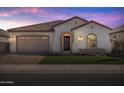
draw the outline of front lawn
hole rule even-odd
[[[122,58],[115,58],[107,56],[47,56],[38,64],[124,64],[124,59]]]

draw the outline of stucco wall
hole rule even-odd
[[[21,35],[47,35],[49,36],[50,44],[50,52],[56,53],[60,53],[61,51],[61,35],[65,32],[71,32],[74,37],[73,36],[72,45],[72,53],[78,53],[79,51],[79,49],[84,49],[88,47],[86,47],[86,43],[87,35],[91,33],[92,33],[96,34],[97,38],[97,48],[101,48],[105,49],[107,53],[110,53],[111,51],[111,45],[109,35],[109,33],[112,31],[108,29],[97,24],[93,23],[91,23],[87,25],[81,27],[72,31],[71,30],[71,29],[80,25],[86,22],[77,18],[75,18],[62,24],[55,27],[54,26],[55,32],[10,32],[10,35],[13,39],[10,40],[10,52],[14,52],[15,54],[16,50],[16,36]],[[84,39],[81,41],[80,41],[77,39],[79,36],[83,36]],[[92,29],[91,27],[92,25]]]
[[[122,32],[118,32],[110,34],[110,38],[113,39],[114,39],[114,37],[115,35],[117,39],[123,40],[124,38],[124,31]]]
[[[0,42],[9,42],[8,39],[8,37],[0,37]]]
[[[58,26],[54,27],[55,31],[55,41],[53,45],[54,45],[53,48],[53,52],[58,53],[62,52],[61,51],[61,35],[65,32],[70,32],[71,29],[80,25],[86,22],[82,20],[77,18],[75,18],[62,24]]]
[[[10,32],[10,36],[13,38],[10,40],[10,52],[15,53],[16,51],[16,36],[23,35],[48,35],[49,36],[50,44],[50,52],[52,52],[53,45],[54,37],[54,32]]]
[[[124,31],[120,31],[122,32],[118,32],[112,33],[110,34],[111,44],[111,48],[114,49],[114,40],[116,40],[122,43],[123,41],[124,43]],[[123,49],[123,46],[120,46],[120,49]]]
[[[0,42],[0,54],[9,52],[9,43],[7,42]]]
[[[87,35],[91,33],[94,33],[97,37],[97,48],[101,48],[105,49],[107,53],[110,53],[111,51],[111,45],[110,41],[109,34],[111,31],[111,30],[105,28],[99,25],[94,23],[91,23],[85,26],[83,26],[77,29],[73,30],[74,35],[74,39],[72,45],[72,52],[75,53],[79,52],[79,49],[83,49],[87,48],[86,42],[87,40]],[[81,41],[80,42],[77,38],[80,36],[83,36],[84,39]]]

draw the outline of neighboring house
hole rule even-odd
[[[106,53],[110,53],[111,51],[111,45],[109,37],[109,33],[113,30],[112,29],[97,22],[93,21],[88,21],[79,17],[75,16],[76,17],[73,17],[64,21],[60,20],[49,22],[38,24],[21,27],[10,29],[8,29],[8,33],[9,32],[11,36],[10,47],[10,52],[19,53],[53,53],[58,54],[71,53],[76,54],[80,52],[80,49],[104,49]]]
[[[9,38],[8,40],[9,36],[8,32],[1,29],[0,30],[0,53],[10,52],[9,51]]]
[[[123,54],[124,56],[124,25],[122,25],[114,29],[112,33],[110,33],[110,37],[112,49],[112,52],[118,54]]]

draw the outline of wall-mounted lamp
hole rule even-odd
[[[13,36],[9,38],[9,41],[15,40],[15,37]]]
[[[79,36],[78,39],[80,41],[82,41],[84,39],[83,36]]]

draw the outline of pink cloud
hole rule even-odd
[[[72,17],[72,16],[64,14],[51,13],[48,13],[47,15],[47,11],[44,15],[46,16],[44,17],[49,19],[56,20],[64,20],[69,18]],[[40,16],[43,14],[39,15]]]
[[[39,22],[39,23],[48,21],[57,20],[64,20],[74,16],[79,16],[88,20],[94,20],[99,22],[105,25],[112,27],[114,27],[121,23],[124,19],[124,12],[122,11],[114,11],[110,13],[98,12],[93,12],[95,13],[89,12],[76,13],[72,14],[72,15],[65,12],[65,13],[55,11],[53,12],[54,11],[49,11],[49,12],[43,8],[39,8],[31,7],[33,8],[29,7],[31,8],[14,8],[10,10],[6,11],[0,12],[0,16],[8,17],[8,16],[12,17],[10,16],[14,16],[15,19],[15,15],[24,14],[29,14],[28,17],[24,15],[24,16],[21,17],[23,21],[23,22],[27,20],[31,20],[30,21],[32,20],[32,22]],[[15,20],[20,22],[17,18]],[[36,19],[34,18],[35,16],[36,18]],[[7,18],[6,20],[8,20]],[[120,23],[117,23],[118,22]]]
[[[1,26],[0,24],[1,28],[6,29],[16,27],[27,25],[34,24],[48,21],[59,20],[63,20],[71,17],[65,14],[60,14],[62,13],[59,14],[51,12],[48,12],[43,9],[39,8],[15,8],[9,11],[4,12],[0,12],[0,16],[5,16],[6,17],[11,16],[9,17],[23,13],[27,13],[36,14],[36,16],[42,19],[40,19],[38,23],[37,17],[36,20],[37,21],[34,21],[35,19],[31,20],[33,19],[31,17],[29,21],[29,19],[23,20],[25,19],[21,19],[24,21],[20,21],[16,19],[15,20],[11,19],[0,19]]]
[[[19,21],[19,22],[16,20],[10,20],[12,21],[8,20],[4,20],[0,19],[0,28],[5,30],[8,29],[17,27],[21,27],[22,26],[34,24],[34,22],[30,21]]]
[[[37,8],[16,8],[9,11],[1,12],[0,11],[0,16],[11,16],[23,13],[30,13],[35,14],[39,12],[39,11],[42,12],[41,9]]]
[[[109,27],[113,27],[117,26],[117,22],[120,20],[122,20],[123,22],[124,18],[124,13],[121,13],[121,11],[115,11],[117,12],[107,13],[99,13],[101,12],[97,13],[92,14],[94,13],[84,13],[80,14],[80,16],[86,18],[90,20],[94,20],[106,25],[111,26]]]

